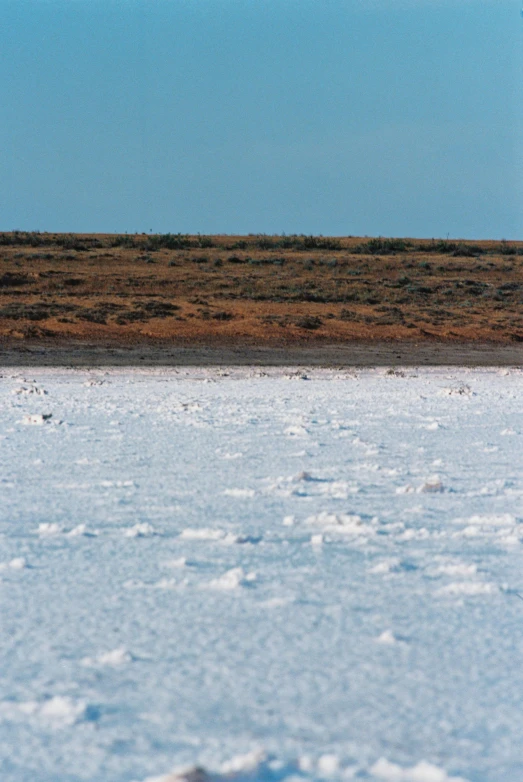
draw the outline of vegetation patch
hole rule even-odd
[[[323,321],[319,317],[315,316],[306,316],[296,319],[295,324],[300,328],[310,330],[314,330],[318,329],[323,325]]]
[[[0,336],[12,332],[15,319],[17,334],[36,334],[30,322],[55,318],[54,332],[73,333],[78,340],[84,335],[130,335],[145,338],[140,324],[153,321],[146,334],[167,339],[199,340],[220,335],[234,339],[236,321],[242,324],[236,336],[259,342],[277,340],[279,329],[290,327],[280,338],[287,340],[397,339],[455,338],[506,341],[523,331],[523,242],[487,242],[385,238],[328,237],[301,235],[197,236],[180,233],[119,235],[57,234],[19,231],[0,234]]]

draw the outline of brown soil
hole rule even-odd
[[[345,345],[363,340],[367,343],[495,343],[506,346],[523,341],[523,243],[398,240],[374,240],[351,238],[237,236],[134,236],[4,233],[0,235],[0,343],[6,346],[49,344],[208,346],[304,347],[325,344]]]

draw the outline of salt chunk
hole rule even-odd
[[[124,537],[128,538],[143,537],[150,536],[156,534],[154,528],[148,522],[136,523],[133,527],[124,530]]]
[[[183,568],[187,565],[187,561],[185,557],[181,557],[175,559],[169,560],[163,563],[163,567],[174,568]]]
[[[53,522],[45,522],[39,524],[36,534],[44,537],[59,534],[62,532],[62,527],[60,524]]]
[[[308,436],[308,431],[302,426],[289,426],[284,430],[284,434],[291,437],[304,437]]]
[[[468,781],[461,777],[450,776],[442,769],[425,761],[421,761],[417,765],[410,768],[404,768],[388,761],[384,758],[380,758],[370,769],[371,775],[377,779],[389,782],[466,782]]]
[[[306,519],[306,523],[317,524],[327,527],[337,526],[356,527],[361,525],[361,518],[359,515],[351,514],[334,514],[323,511],[318,514],[311,516]]]
[[[0,563],[0,571],[9,569],[12,570],[21,570],[25,568],[27,563],[24,557],[18,557],[20,558],[15,558],[6,563]]]
[[[26,562],[25,558],[21,557],[17,558],[13,558],[8,564],[10,569],[19,570],[24,569],[26,566]]]
[[[182,767],[170,773],[158,776],[148,777],[142,782],[210,782],[211,778],[211,775],[203,769],[194,765],[193,767]]]
[[[225,775],[233,775],[248,771],[246,772],[254,771],[259,765],[267,760],[267,756],[264,750],[260,749],[257,749],[245,754],[236,756],[222,764],[220,768],[221,773]]]
[[[394,635],[390,630],[385,630],[387,631],[382,632],[380,636],[376,640],[376,642],[381,644],[388,645],[393,645],[398,641]]]
[[[221,540],[225,537],[225,533],[222,529],[204,528],[187,528],[180,533],[179,538],[185,540],[201,541],[210,540],[212,541]]]
[[[459,386],[461,387],[444,389],[440,392],[442,396],[443,395],[450,396],[456,395],[465,396],[471,396],[472,394],[470,387],[466,386]]]
[[[306,523],[323,527],[326,530],[345,535],[364,536],[374,536],[376,532],[374,525],[378,519],[372,519],[370,524],[364,524],[360,516],[353,514],[334,514],[325,511],[306,518]]]
[[[443,587],[438,590],[438,595],[474,596],[487,594],[491,594],[497,590],[494,585],[490,583],[462,581],[462,582],[454,582]]]
[[[40,706],[39,715],[43,718],[60,725],[67,726],[74,725],[84,714],[86,707],[85,703],[81,701],[76,702],[72,699],[66,696],[54,696]]]
[[[338,756],[331,754],[324,754],[318,759],[317,768],[318,774],[321,776],[331,776],[337,774],[340,768],[340,762]]]
[[[415,490],[413,486],[409,484],[409,485],[402,486],[398,487],[395,489],[395,493],[398,495],[414,493]]]
[[[132,661],[131,655],[123,648],[118,648],[113,650],[99,654],[95,657],[86,657],[81,660],[82,664],[89,667],[104,666],[116,667]]]
[[[309,482],[319,480],[315,478],[307,471],[303,471],[296,475],[295,478],[292,480],[299,481]]]
[[[516,519],[511,513],[504,513],[502,514],[496,514],[474,515],[468,518],[467,521],[469,525],[490,526],[511,526],[516,524]]]
[[[229,532],[224,535],[221,542],[227,545],[232,545],[248,541],[248,538]]]
[[[370,568],[368,572],[372,574],[388,574],[393,570],[399,568],[400,563],[400,559],[394,558],[396,559],[384,560],[379,562]]]
[[[254,573],[245,574],[241,566],[227,571],[221,576],[208,583],[211,588],[222,590],[233,590],[246,583],[254,581],[256,578],[256,574]]]
[[[221,779],[226,780],[242,779],[246,776],[250,777],[256,773],[259,767],[267,761],[267,756],[263,750],[255,750],[249,753],[235,757],[223,763],[217,771],[209,772],[205,769],[197,766],[180,767],[165,775],[145,778],[144,782],[215,782]]]
[[[84,523],[82,523],[71,529],[67,534],[68,536],[72,537],[83,536],[90,537],[94,537],[98,535],[98,531],[89,531]]]
[[[308,773],[314,770],[314,763],[312,758],[308,755],[302,755],[298,760],[298,768],[302,771]]]
[[[52,417],[52,414],[25,414],[21,422],[24,425],[42,425]]]
[[[255,492],[253,489],[237,488],[232,488],[230,489],[225,489],[223,493],[226,496],[234,497],[239,498],[250,498],[255,496]]]
[[[177,586],[177,582],[173,579],[162,578],[157,582],[152,585],[154,589],[172,589]]]
[[[462,576],[464,577],[477,575],[477,566],[474,564],[457,563],[455,564],[443,564],[437,567],[437,572],[444,575],[457,576]]]
[[[419,491],[422,493],[440,493],[444,491],[444,488],[439,476],[436,475],[429,477],[427,481],[422,485]]]
[[[21,387],[17,389],[14,389],[12,393],[18,395],[29,395],[34,394],[39,396],[43,396],[47,395],[47,391],[41,388],[34,386],[30,387]]]

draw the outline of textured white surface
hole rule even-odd
[[[523,778],[523,603],[515,592],[523,588],[523,374],[518,370],[422,370],[388,371],[186,369],[182,370],[4,370],[0,372],[0,779],[4,782],[128,782],[149,779],[333,779],[518,782]]]

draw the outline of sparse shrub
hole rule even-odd
[[[453,257],[476,258],[478,254],[476,248],[472,248],[468,246],[462,245],[458,245],[455,250],[449,254]]]
[[[258,235],[255,240],[255,245],[260,249],[266,250],[271,249],[276,246],[275,242],[270,237],[263,235]]]
[[[234,319],[234,314],[230,312],[223,311],[220,311],[213,313],[211,317],[216,320],[224,321],[228,321]]]
[[[428,253],[445,254],[455,257],[475,257],[484,253],[485,251],[480,245],[460,243],[446,240],[435,241],[434,239],[429,243],[421,243],[413,248],[417,250]]]
[[[65,235],[61,235],[57,237],[56,243],[64,249],[68,250],[85,251],[89,248],[89,244],[83,239],[74,234],[67,234]]]
[[[339,240],[334,238],[327,238],[311,236],[305,236],[302,240],[300,249],[307,249],[337,250],[341,249],[341,245]]]
[[[301,239],[296,235],[289,235],[291,236],[282,235],[279,240],[278,245],[283,249],[293,249],[301,247]]]
[[[322,320],[316,316],[305,316],[296,320],[296,325],[301,328],[311,330],[315,330],[321,327],[323,324]]]
[[[25,285],[33,281],[27,275],[19,273],[7,272],[0,276],[0,288],[11,287],[15,287],[21,285]]]
[[[340,313],[340,319],[346,321],[356,321],[360,319],[359,314],[354,312],[354,311],[343,308]]]
[[[252,265],[274,265],[283,266],[285,262],[285,257],[278,257],[256,258],[249,258],[245,260]]]
[[[156,300],[149,300],[141,305],[141,309],[152,317],[164,317],[172,315],[177,311],[180,310],[180,307],[169,302]]]
[[[174,305],[169,302],[164,302],[156,300],[152,300],[142,303],[133,310],[120,311],[115,321],[118,325],[124,325],[130,322],[145,322],[153,318],[171,317],[181,309],[178,305]]]
[[[374,238],[353,248],[352,252],[356,254],[365,254],[376,255],[393,254],[397,252],[405,252],[412,246],[411,243],[403,239],[393,238],[380,238]]]
[[[134,236],[126,235],[120,235],[112,238],[111,242],[111,246],[114,247],[120,246],[123,247],[135,247],[135,241]]]
[[[94,310],[87,310],[78,315],[79,319],[86,321],[102,325],[106,325],[107,321],[107,316],[102,312]]]
[[[277,325],[281,327],[286,327],[289,322],[289,317],[282,315],[271,314],[269,315],[263,316],[259,319],[264,323],[271,325]]]
[[[200,248],[205,249],[214,247],[214,241],[211,236],[201,236],[199,233],[198,236],[197,243]]]
[[[76,307],[74,305],[58,304],[57,303],[47,304],[42,303],[28,304],[14,302],[6,305],[0,308],[0,317],[16,320],[21,320],[26,319],[34,321],[44,320],[51,317],[66,313],[75,311]]]
[[[161,234],[151,235],[147,237],[147,241],[144,247],[148,250],[168,249],[172,250],[187,249],[191,247],[192,243],[190,238],[188,235],[180,234],[169,234]]]
[[[360,300],[360,292],[358,291],[348,291],[343,295],[341,300],[344,302],[355,302]]]
[[[503,240],[497,250],[501,255],[517,255],[517,248]]]

